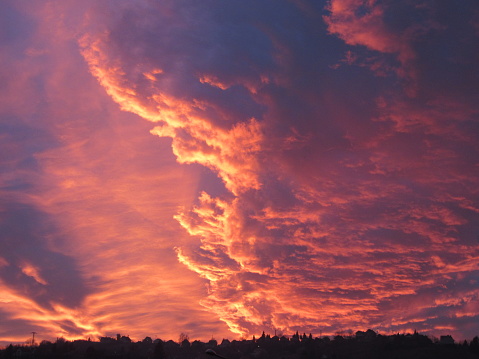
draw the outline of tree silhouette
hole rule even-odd
[[[180,332],[178,343],[181,344],[184,340],[188,340],[189,342],[189,335],[186,333],[182,332],[181,334]]]
[[[156,345],[155,346],[153,354],[153,359],[165,359],[166,357],[164,348],[164,344],[162,340],[158,340]]]

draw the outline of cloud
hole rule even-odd
[[[50,307],[52,301],[72,307],[78,307],[88,291],[81,279],[79,272],[70,258],[54,252],[47,248],[42,240],[43,235],[54,231],[48,227],[48,219],[44,217],[36,210],[24,205],[13,203],[6,203],[2,211],[2,217],[1,228],[3,249],[2,253],[5,263],[1,270],[1,280],[17,292],[22,292],[28,297],[42,306]]]
[[[478,39],[473,27],[477,22],[477,10],[473,1],[464,1],[460,6],[452,7],[427,0],[419,2],[405,1],[398,3],[386,1],[331,0],[326,7],[328,14],[324,16],[329,32],[338,36],[350,45],[364,47],[373,51],[362,55],[358,62],[380,74],[386,74],[392,70],[407,83],[406,92],[409,96],[441,96],[447,93],[447,97],[460,99],[468,98],[474,91],[470,76],[476,72],[470,58],[477,56],[477,50],[472,44]],[[463,39],[459,42],[455,40],[458,35]],[[360,49],[354,48],[360,53]]]
[[[76,81],[81,98],[65,109],[53,106],[56,129],[46,132],[59,143],[35,151],[36,168],[26,167],[40,178],[31,191],[17,190],[23,201],[33,201],[25,193],[33,194],[37,208],[52,217],[67,240],[52,240],[59,252],[74,257],[84,288],[95,288],[83,295],[84,320],[97,332],[107,333],[137,325],[139,334],[152,329],[159,318],[198,328],[198,336],[214,328],[243,336],[278,329],[286,333],[297,330],[330,335],[340,329],[420,330],[433,335],[447,331],[459,338],[475,336],[478,292],[474,277],[478,271],[477,113],[474,90],[476,23],[472,1],[448,14],[448,6],[427,1],[418,4],[411,2],[333,0],[320,6],[307,2],[257,2],[197,4],[193,1],[135,2],[106,2],[89,6],[69,42],[75,43],[74,62],[83,68]],[[15,271],[34,288],[50,283],[41,262],[19,261]],[[67,80],[56,77],[46,92],[60,103]],[[69,122],[66,115],[73,108],[83,109],[82,115]],[[149,312],[160,296],[164,310]],[[454,55],[444,54],[443,46],[454,49]],[[125,112],[120,113],[102,90]],[[183,297],[190,288],[196,288],[191,297]],[[162,276],[153,278],[146,274],[157,271]],[[69,5],[55,10],[70,13]],[[1,269],[11,266],[5,257]],[[138,293],[127,308],[133,290]],[[445,86],[450,77],[454,88]],[[144,118],[148,124],[125,111]],[[455,42],[464,33],[465,41]],[[458,22],[468,12],[467,21]]]
[[[142,21],[133,34],[116,25],[101,43],[103,62],[92,59],[91,45],[85,45],[84,54],[100,81],[104,81],[97,67],[119,69],[115,80],[130,97],[123,109],[149,99],[153,101],[132,111],[139,114],[146,108],[157,108],[143,117],[166,124],[152,132],[173,138],[173,150],[180,162],[196,162],[214,169],[234,196],[213,197],[203,192],[196,207],[177,216],[184,229],[200,240],[197,246],[177,249],[179,261],[209,281],[209,297],[200,303],[220,315],[234,333],[245,334],[268,328],[291,330],[299,326],[314,331],[343,327],[380,326],[386,328],[397,313],[393,307],[386,312],[382,303],[405,297],[423,298],[423,290],[459,274],[462,268],[470,269],[468,255],[477,256],[477,244],[459,234],[472,230],[477,212],[465,209],[464,199],[475,192],[467,183],[478,178],[474,170],[465,176],[463,170],[475,166],[464,157],[464,146],[475,152],[474,139],[458,125],[463,121],[471,123],[475,107],[462,108],[454,101],[413,104],[410,81],[401,89],[393,86],[390,76],[409,77],[416,89],[423,88],[420,64],[422,54],[415,51],[417,41],[440,29],[431,4],[416,8],[417,15],[428,19],[421,26],[416,20],[399,29],[388,19],[393,9],[390,3],[331,1],[325,20],[330,33],[339,35],[348,45],[360,45],[386,56],[383,61],[396,71],[382,80],[373,78],[377,71],[366,73],[362,70],[335,69],[318,62],[311,78],[319,81],[298,82],[294,76],[308,76],[293,69],[291,65],[301,63],[307,68],[313,68],[314,39],[308,32],[314,25],[294,23],[300,17],[298,9],[285,16],[291,5],[279,4],[276,13],[263,17],[259,28],[250,15],[226,6],[222,11],[240,28],[256,32],[265,45],[259,48],[239,37],[234,49],[228,41],[231,34],[211,36],[211,29],[223,24],[214,23],[217,7],[204,12],[189,4],[169,5],[168,11],[147,11],[169,19],[164,22]],[[217,110],[224,99],[219,96],[202,101],[212,90],[228,95],[229,103],[243,103],[244,98],[228,92],[236,85],[254,107],[263,109],[253,120],[237,118],[232,127],[218,122],[218,112],[228,122],[234,112],[204,111],[205,106]],[[152,69],[162,68],[157,81],[147,87],[131,78],[136,72],[130,56],[120,49],[125,42],[134,42],[140,58]],[[211,54],[238,50],[252,64],[249,68],[235,67],[242,62],[232,61],[227,74],[222,71],[223,58]],[[362,87],[346,89],[348,95],[360,96],[356,99],[345,97],[342,79],[333,76],[331,70],[368,80]],[[175,45],[163,39],[172,14],[181,26],[173,26]],[[140,18],[153,18],[143,9],[128,17],[130,27]],[[236,130],[255,140],[253,147],[237,140]],[[290,37],[293,32],[304,48],[296,53]],[[385,96],[367,86],[375,81],[380,88],[391,89]],[[297,27],[291,32],[277,30],[288,20]],[[263,63],[258,59],[269,59],[270,67],[258,75]],[[450,274],[437,268],[437,264],[456,268]],[[444,195],[446,189],[456,191],[453,197]],[[406,326],[417,319],[410,318],[400,325]],[[236,160],[223,160],[227,152]],[[237,175],[246,173],[254,181]],[[346,98],[343,108],[337,99]],[[114,67],[108,61],[118,61]],[[332,83],[333,90],[324,87]]]
[[[189,70],[194,73],[177,73],[176,69],[170,70],[158,63],[151,69],[146,63],[136,79],[130,79],[121,67],[123,61],[132,61],[126,53],[118,53],[119,58],[109,58],[102,48],[123,34],[119,28],[105,37],[86,36],[81,39],[82,53],[89,64],[92,73],[106,89],[109,94],[121,105],[122,109],[139,115],[153,122],[163,123],[150,131],[155,135],[173,138],[172,148],[180,163],[199,163],[218,172],[228,189],[236,193],[246,188],[260,186],[255,177],[256,167],[255,154],[259,149],[262,138],[262,128],[253,113],[260,110],[244,90],[238,89],[224,90],[211,85],[211,81],[204,81],[206,75],[200,75],[201,69]],[[223,103],[238,103],[242,106],[240,114],[243,121],[238,122],[238,109],[225,109]],[[144,82],[144,73],[151,74],[156,73],[159,80]],[[182,97],[177,97],[178,88],[191,88],[190,92],[183,90]],[[142,34],[134,40],[147,41],[148,37],[143,38]],[[211,121],[211,113],[219,117]],[[248,116],[249,106],[253,112]],[[166,47],[174,45],[167,42]],[[139,71],[134,64],[135,72]],[[169,91],[162,91],[164,87]]]

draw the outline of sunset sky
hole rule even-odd
[[[176,340],[182,331],[193,340],[249,338],[262,332],[291,334],[298,330],[318,336],[370,328],[385,334],[413,331],[436,336],[450,334],[456,339],[470,339],[479,334],[479,7],[477,0],[446,1],[436,0],[4,0],[0,5],[0,345],[26,341],[35,330],[37,340],[73,339],[124,334],[137,341],[147,337]]]

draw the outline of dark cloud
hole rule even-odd
[[[56,239],[50,237],[57,231],[52,228],[51,218],[30,206],[17,203],[6,203],[2,211],[2,218],[0,224],[0,228],[2,248],[2,257],[8,263],[1,268],[1,278],[4,283],[20,295],[30,298],[43,307],[51,308],[52,303],[58,303],[68,307],[76,307],[80,305],[89,291],[86,286],[81,275],[72,258],[54,251],[54,248],[50,249],[49,244]]]
[[[8,310],[0,310],[0,319],[2,323],[2,327],[0,329],[0,334],[2,338],[2,344],[7,344],[8,341],[3,342],[3,338],[23,338],[19,340],[23,343],[32,338],[31,333],[33,331],[39,332],[43,329],[41,326],[32,324],[31,319],[23,319],[13,318],[11,314]]]

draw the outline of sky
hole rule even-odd
[[[124,334],[137,341],[147,337],[177,340],[181,332],[193,339],[249,338],[261,334],[304,332],[319,336],[370,328],[384,334],[418,331],[431,336],[449,335],[464,340],[479,335],[479,6],[475,0],[326,0],[110,0],[58,1],[4,0],[0,4],[0,345],[24,342],[36,331],[36,340],[81,339]]]

